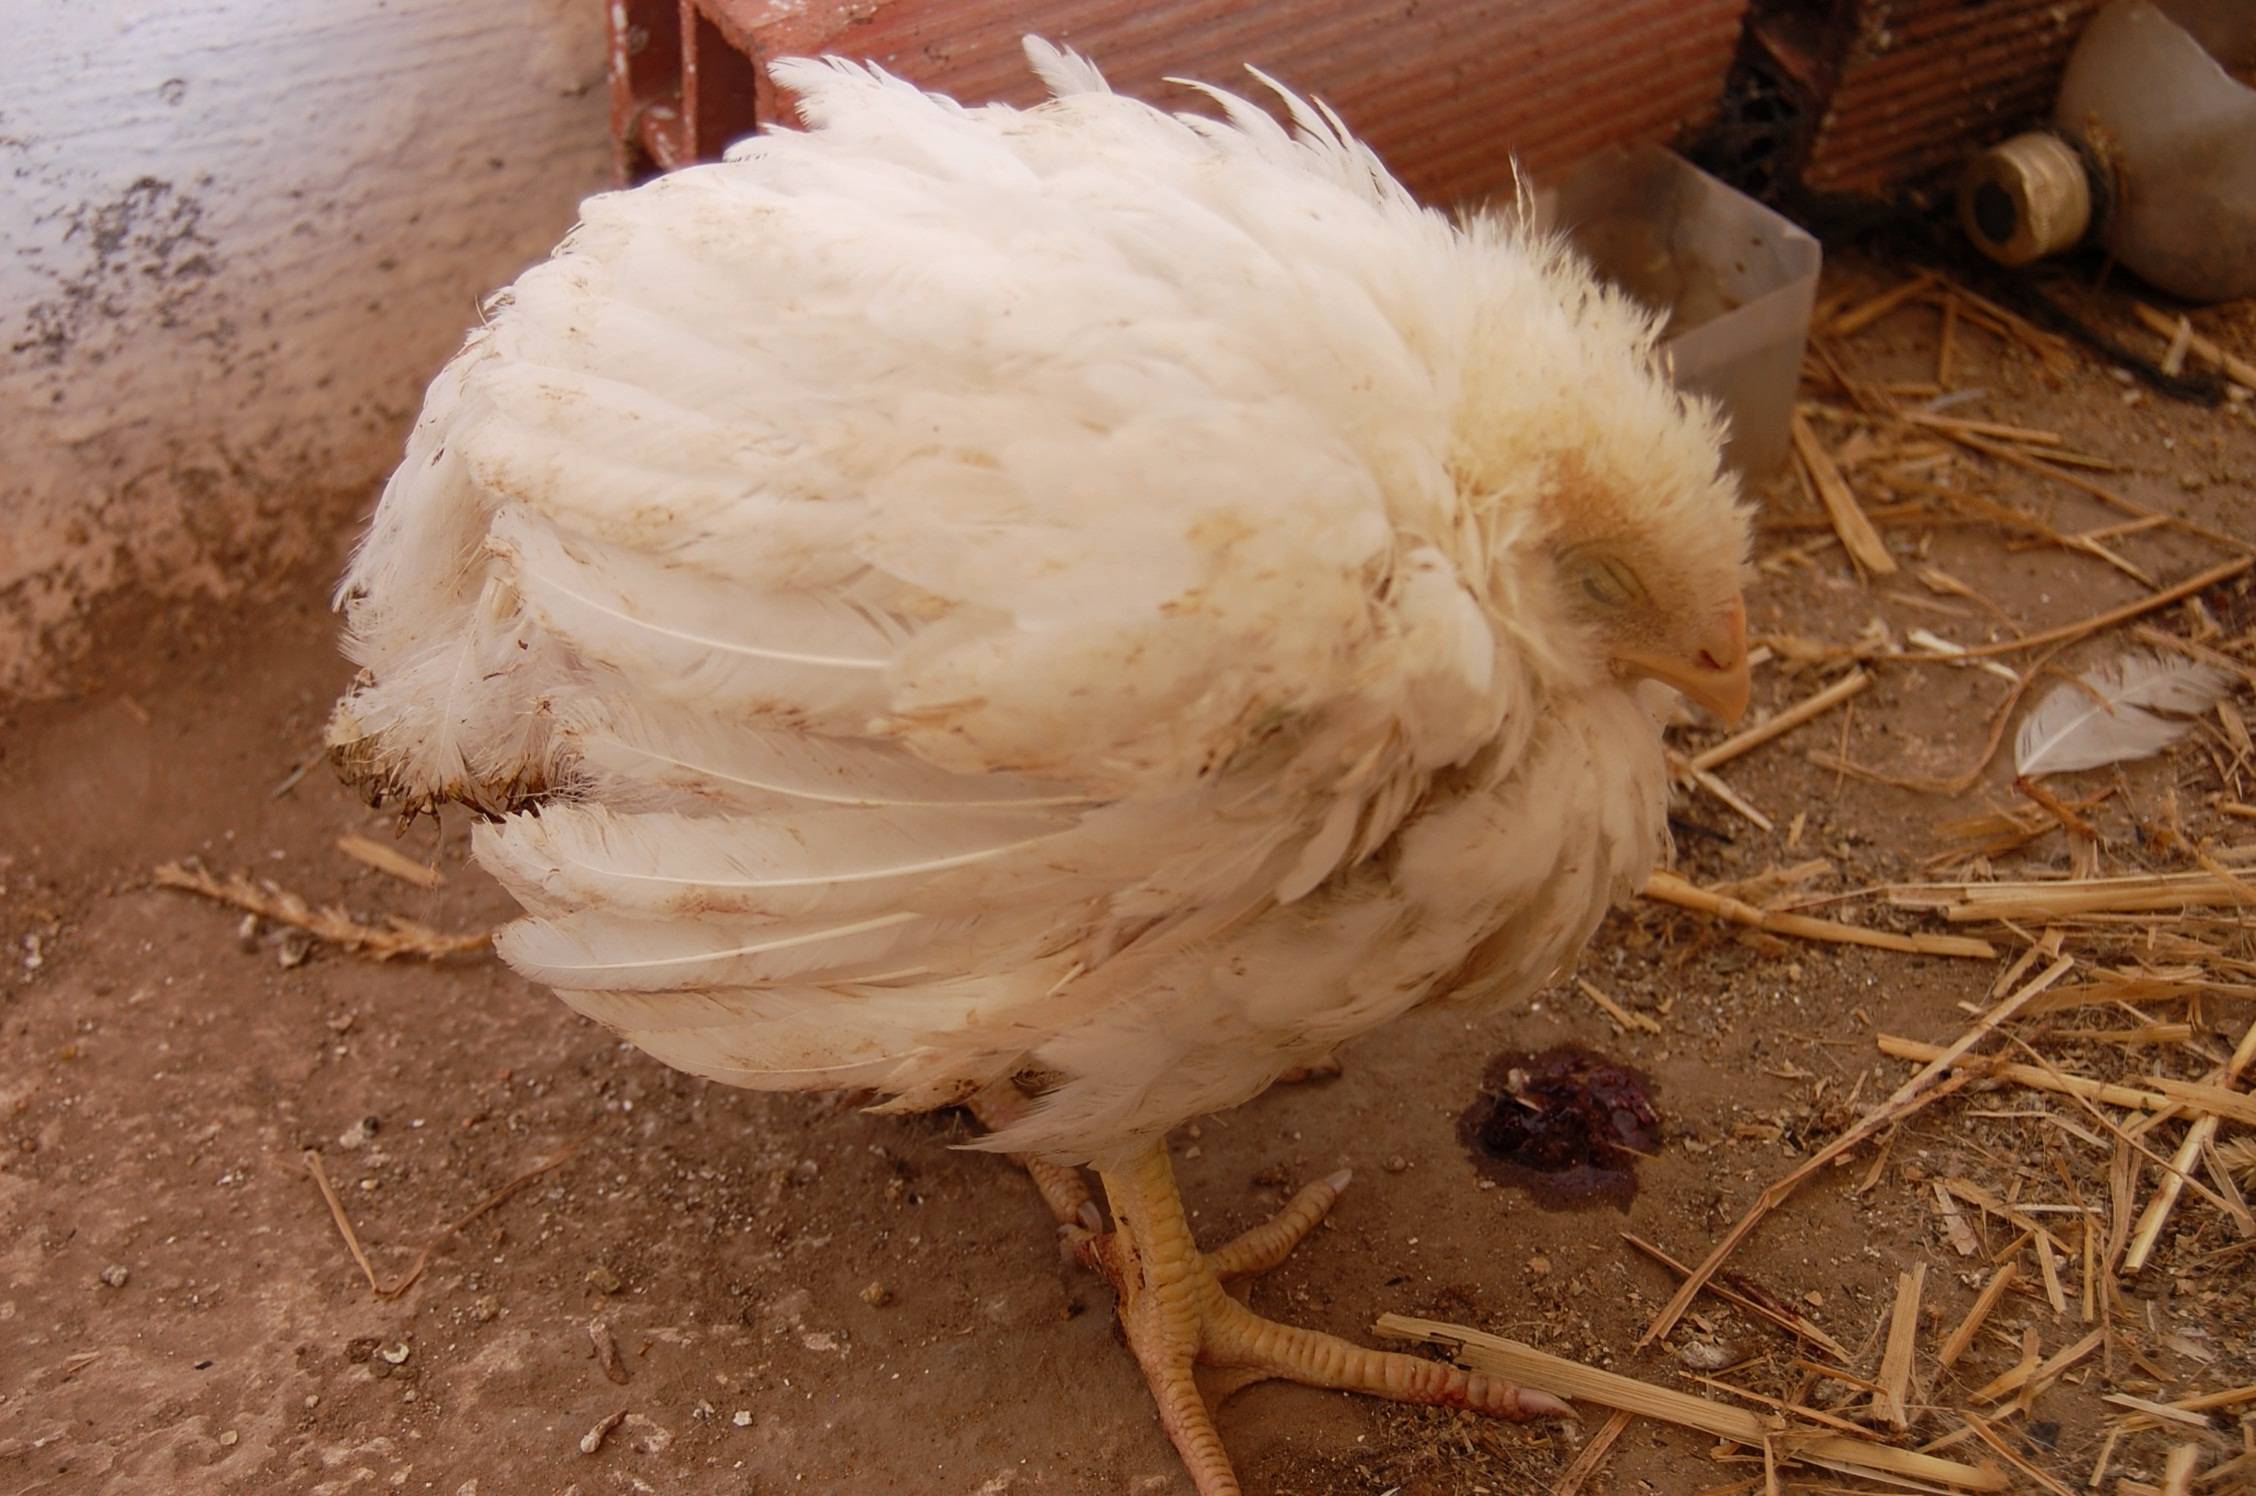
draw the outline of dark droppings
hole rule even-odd
[[[1525,1191],[1547,1209],[1580,1209],[1603,1203],[1625,1209],[1636,1193],[1635,1164],[1658,1146],[1663,1131],[1651,1098],[1653,1084],[1640,1072],[1575,1046],[1561,1046],[1536,1055],[1506,1053],[1491,1063],[1476,1101],[1460,1118],[1459,1136],[1484,1174]]]

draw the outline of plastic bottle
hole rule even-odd
[[[1961,226],[1984,252],[2006,264],[2024,264],[2094,237],[2119,261],[2153,285],[2192,301],[2216,301],[2256,295],[2256,90],[2241,80],[2256,76],[2256,3],[2240,0],[2122,0],[2095,15],[2070,58],[2050,128],[2022,134],[1973,158],[1960,185]]]

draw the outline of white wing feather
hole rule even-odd
[[[2208,709],[2230,689],[2234,677],[2218,667],[2172,655],[2133,652],[2055,688],[2026,715],[2016,736],[2016,769],[2024,777],[2082,770],[2147,757],[2171,746],[2190,729],[2186,718]]]
[[[498,514],[487,543],[502,560],[524,606],[552,637],[568,645],[580,659],[605,666],[660,700],[694,703],[725,720],[771,711],[801,722],[835,721],[854,731],[864,728],[886,703],[885,678],[903,631],[879,616],[827,593],[765,587],[598,542],[567,540],[549,526],[514,509]]]
[[[907,911],[842,918],[760,923],[706,919],[639,920],[609,913],[560,914],[507,925],[496,937],[497,950],[524,976],[555,988],[703,994],[715,989],[787,985],[814,977],[837,980],[883,971],[944,932],[940,922]]]
[[[645,701],[630,709],[595,700],[560,706],[557,729],[572,743],[589,798],[632,806],[698,805],[777,815],[813,805],[879,810],[979,809],[1042,817],[1102,803],[1067,786],[1003,774],[967,775],[943,771],[888,742],[720,720],[692,705]]]
[[[890,912],[905,908],[924,912],[975,913],[1003,896],[1029,902],[1096,894],[1105,881],[1071,867],[1071,826],[1048,829],[972,809],[879,814],[834,806],[805,810],[790,818],[693,817],[664,811],[625,816],[599,806],[557,806],[474,831],[478,857],[528,906],[543,911],[606,908],[643,915],[761,914],[796,917]]]

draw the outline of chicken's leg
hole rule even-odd
[[[1120,1322],[1153,1393],[1163,1426],[1181,1455],[1201,1496],[1236,1496],[1241,1491],[1212,1422],[1212,1406],[1246,1385],[1272,1377],[1414,1403],[1453,1406],[1515,1419],[1572,1413],[1559,1399],[1440,1363],[1362,1347],[1332,1336],[1275,1322],[1253,1313],[1224,1291],[1223,1278],[1263,1270],[1280,1262],[1319,1221],[1348,1181],[1344,1172],[1302,1189],[1278,1216],[1211,1253],[1201,1252],[1191,1235],[1163,1144],[1157,1144],[1124,1170],[1099,1172],[1115,1222],[1113,1231],[1087,1239],[1082,1254],[1115,1284]]]
[[[1080,1170],[1026,1155],[1010,1153],[1009,1159],[1025,1168],[1058,1225],[1069,1257],[1083,1239],[1103,1228],[1101,1216]],[[977,1121],[992,1133],[1019,1119],[1030,1108],[1027,1096],[1007,1077],[974,1094],[965,1105]]]

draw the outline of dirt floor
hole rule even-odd
[[[340,855],[338,836],[391,831],[307,761],[344,679],[318,574],[226,615],[118,616],[79,696],[0,719],[0,1487],[15,1492],[276,1491],[1170,1493],[1188,1488],[1114,1331],[1102,1282],[1063,1261],[1029,1182],[997,1158],[954,1151],[964,1118],[877,1119],[839,1101],[739,1094],[665,1070],[483,957],[376,965],[149,881],[154,864],[191,856],[360,913],[479,931],[510,911],[466,856],[465,826],[420,824],[399,846],[446,878],[425,892]],[[1581,974],[1659,1031],[1622,1033],[1572,984],[1512,1012],[1427,1011],[1346,1051],[1344,1075],[1280,1089],[1174,1139],[1185,1196],[1215,1238],[1256,1221],[1299,1184],[1345,1164],[1358,1176],[1322,1231],[1250,1292],[1259,1309],[1358,1337],[1386,1310],[1457,1320],[1694,1393],[1694,1373],[1837,1406],[1799,1377],[1790,1338],[1714,1298],[1663,1347],[1632,1349],[1675,1280],[1620,1240],[1631,1231],[1695,1261],[1763,1189],[1912,1071],[1873,1047],[1880,1030],[1944,1043],[1964,1029],[2004,964],[1759,938],[1648,905],[1609,922]],[[1963,1176],[2007,1199],[2063,1201],[2105,1179],[2106,1157],[2045,1118],[2100,1125],[2061,1097],[1976,1085],[1916,1116],[1864,1193],[1873,1151],[1804,1188],[1731,1264],[1809,1314],[1872,1376],[1899,1269],[1929,1265],[1912,1407],[1915,1438],[1951,1435],[1972,1388],[2014,1365],[2026,1327],[2049,1353],[2081,1335],[2082,1264],[2065,1261],[2066,1314],[2047,1304],[2033,1259],[1975,1347],[1946,1374],[1933,1353],[2016,1231],[1976,1210],[1954,1245],[1933,1185]],[[1884,787],[1809,762],[1817,748],[1900,774],[1950,775],[1978,750],[2007,683],[1981,671],[1881,660],[1861,697],[1719,772],[1777,827],[1766,834],[1703,794],[1682,803],[1684,872],[1710,884],[1818,857],[1821,893],[1920,877],[1946,819],[2016,804],[2005,761],[1955,798]],[[2020,544],[1989,525],[1889,529],[1903,573],[1860,581],[1791,482],[1771,497],[1752,630],[1840,644],[1922,628],[1967,642],[2000,635],[1984,604],[1918,583],[1937,566],[2029,629],[2081,618],[2145,590],[2091,555]],[[2188,1196],[2146,1272],[2122,1283],[2108,1347],[2002,1426],[2015,1452],[2077,1489],[2091,1473],[2113,1390],[2164,1399],[2256,1382],[2256,1261],[2213,1205]],[[2243,534],[2256,533],[2256,431],[2244,403],[2209,410],[2140,391],[2083,351],[2045,362],[1966,323],[1955,332],[1952,415],[2061,431],[2121,494]],[[1547,1490],[1596,1426],[1517,1427],[1294,1388],[1257,1388],[1226,1405],[1221,1428],[1254,1492],[1511,1493]],[[1627,1208],[1548,1209],[1482,1171],[1459,1136],[1496,1056],[1580,1043],[1649,1075],[1664,1130]],[[2077,794],[2120,784],[2097,817],[2103,871],[2177,866],[2153,842],[2173,795],[2188,833],[2236,839],[2208,804],[2230,749],[2076,778]],[[1636,1421],[1587,1490],[1672,1493],[1760,1487],[1760,1460],[1715,1461],[1708,1436]],[[1932,379],[1939,319],[1913,304],[1828,347],[1860,381]],[[449,1221],[565,1149],[568,1158],[434,1248],[419,1282],[394,1299],[372,1295],[306,1165],[316,1155],[387,1282]],[[2124,516],[2040,477],[1971,457],[1931,474],[2083,530]],[[2151,1010],[2194,1031],[2129,1063],[2197,1078],[2250,1022],[2247,1002]],[[2171,1444],[2194,1438],[2209,1462],[2241,1449],[2243,1408],[2121,1441],[2107,1475],[2158,1483]],[[2231,552],[2160,528],[2107,542],[2166,584]],[[1806,697],[1841,667],[1757,670],[1756,715]],[[2203,598],[2227,645],[2256,621],[2246,576]],[[1943,925],[1866,900],[1810,912],[1907,930]],[[1887,287],[1900,272],[1856,266],[1827,280],[1836,305]],[[2018,876],[2066,865],[2057,833],[1997,863]],[[2121,649],[2120,630],[2061,657],[2078,666]],[[2085,308],[2127,325],[2121,298],[2100,292]],[[2149,620],[2185,634],[2200,621],[2176,607]],[[2207,322],[2256,354],[2248,324]]]

